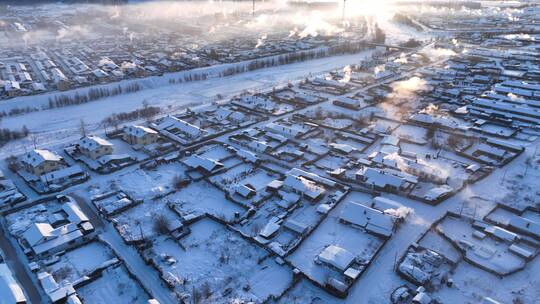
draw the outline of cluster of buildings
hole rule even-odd
[[[290,34],[288,29],[265,29],[266,33],[252,30],[248,30],[241,16],[230,16],[238,19],[239,23],[227,21],[223,35],[236,31],[245,33],[241,38],[216,39],[217,33],[208,32],[208,27],[219,29],[220,25],[208,24],[216,20],[212,18],[184,24],[185,20],[175,20],[177,26],[156,27],[146,24],[142,26],[152,29],[135,33],[127,29],[141,27],[140,20],[126,20],[123,26],[116,24],[113,19],[104,18],[100,27],[78,25],[87,18],[93,18],[92,11],[79,10],[74,15],[66,13],[53,18],[39,11],[27,12],[21,9],[16,12],[5,11],[3,17],[6,21],[0,28],[0,35],[3,45],[14,45],[3,49],[0,53],[0,100],[22,95],[31,95],[56,90],[62,91],[80,87],[113,82],[125,79],[153,76],[222,64],[227,64],[264,58],[273,65],[283,64],[285,59],[279,56],[295,53],[314,56],[324,48],[335,48],[363,43],[362,30],[358,25],[353,25],[344,33],[334,33],[311,35]],[[192,29],[197,38],[191,35],[179,35],[177,29],[183,25]],[[51,34],[50,38],[43,34],[43,38],[35,41],[31,38],[38,29]],[[24,13],[29,15],[24,21],[17,17]],[[104,32],[96,36],[91,30]]]
[[[145,300],[166,294],[173,301],[240,299],[244,301],[279,301],[297,281],[304,280],[333,296],[344,298],[407,219],[409,201],[436,205],[517,158],[539,134],[540,80],[535,71],[540,63],[531,50],[520,52],[471,45],[465,53],[452,41],[441,41],[430,51],[439,52],[444,45],[454,49],[447,60],[432,59],[425,53],[388,47],[382,56],[261,93],[244,93],[226,102],[201,106],[148,121],[125,125],[105,134],[83,134],[79,140],[61,148],[37,148],[9,160],[9,179],[0,174],[0,211],[6,218],[8,232],[26,254],[24,258],[52,303],[79,303],[96,296],[86,288],[102,279],[93,273],[124,273],[141,289],[134,296]],[[406,283],[391,294],[392,303],[436,303],[437,292],[454,287],[454,277],[463,263],[502,277],[523,271],[536,256],[540,248],[537,207],[520,210],[501,205],[481,219],[451,212],[434,223],[430,229],[396,258],[394,270]],[[199,65],[233,62],[279,53],[289,44],[266,38],[252,53],[241,47],[228,49],[219,45],[176,53],[171,47],[159,54],[139,48],[136,55],[148,58],[128,61],[117,60],[135,55],[101,55],[96,64],[89,48],[75,55],[53,49],[30,55],[42,78],[70,87],[73,75],[95,79],[120,79],[143,66],[153,74],[195,67],[184,60]],[[104,247],[98,252],[107,252],[110,245],[117,252],[77,278],[52,269],[73,252],[88,250],[89,246]],[[37,76],[24,63],[1,66],[13,76],[13,82]],[[27,201],[16,182],[25,182],[41,198]],[[302,49],[324,45],[313,38],[292,43]],[[90,201],[67,195],[44,196],[72,190]],[[268,288],[255,283],[270,277],[275,284]],[[140,274],[153,275],[161,284],[154,284]],[[129,271],[130,262],[146,271]],[[498,303],[487,295],[481,295],[485,303]],[[216,273],[212,283],[201,278]],[[0,273],[8,283],[11,276]],[[153,288],[167,288],[164,294]],[[534,43],[520,42],[524,48]],[[132,256],[124,261],[125,251]]]

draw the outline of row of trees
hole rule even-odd
[[[253,60],[246,64],[238,63],[218,73],[217,77],[224,77],[233,75],[264,68],[299,62],[341,54],[357,53],[367,48],[365,44],[361,42],[353,43],[347,42],[335,46],[313,50],[285,54]],[[170,79],[169,83],[173,84],[201,80],[206,80],[210,76],[208,72],[204,72],[196,74],[188,74],[176,79]]]
[[[104,98],[118,95],[126,93],[133,93],[142,90],[142,87],[139,83],[135,82],[125,86],[119,85],[115,87],[103,88],[90,88],[86,93],[82,93],[77,92],[73,95],[63,94],[49,97],[48,104],[42,106],[41,108],[37,107],[29,107],[31,106],[13,108],[8,111],[0,111],[0,117],[16,116],[33,112],[50,109],[82,104]]]
[[[150,121],[156,116],[161,113],[161,109],[158,107],[149,106],[145,102],[143,108],[137,109],[129,112],[115,113],[109,116],[102,120],[102,124],[105,126],[109,126],[114,127],[116,130],[120,124],[124,122],[131,121],[139,119],[145,119],[146,121]]]
[[[0,118],[10,116],[15,116],[33,112],[38,111],[39,111],[39,108],[32,107],[26,106],[28,107],[20,108],[13,108],[8,111],[1,111],[0,114]]]
[[[72,95],[65,95],[67,94],[57,95],[49,98],[48,107],[45,109],[49,109],[81,104],[97,100],[108,97],[119,95],[125,93],[129,93],[136,92],[142,89],[142,87],[139,83],[135,82],[125,86],[119,85],[115,87],[90,88],[87,93],[83,94],[76,93]]]
[[[29,131],[27,127],[23,126],[20,130],[13,130],[6,128],[1,128],[0,131],[0,146],[2,146],[10,141],[19,139],[27,137],[29,135]]]

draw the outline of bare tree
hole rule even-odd
[[[154,231],[158,234],[165,235],[169,233],[169,227],[170,225],[169,220],[166,216],[162,215],[157,215],[159,216],[155,217],[154,226]]]
[[[34,134],[36,133],[31,133],[30,135],[30,139],[33,145],[34,149],[37,149],[38,139],[36,135]]]

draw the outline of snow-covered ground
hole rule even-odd
[[[83,119],[88,125],[88,132],[96,132],[103,133],[103,128],[99,125],[103,119],[114,113],[126,112],[143,107],[143,100],[151,106],[161,106],[167,114],[190,107],[216,101],[216,97],[219,93],[224,99],[240,93],[246,90],[257,91],[267,90],[277,86],[300,80],[310,74],[315,74],[342,67],[348,64],[359,62],[374,53],[373,49],[356,54],[330,57],[248,72],[232,76],[178,84],[168,84],[168,75],[164,75],[160,81],[149,79],[150,83],[156,83],[141,91],[107,98],[84,104],[29,113],[22,116],[7,117],[2,120],[2,126],[7,128],[18,129],[25,125],[36,136],[38,147],[49,147],[60,143],[64,144],[78,139],[80,122]],[[0,111],[8,109],[13,105],[48,103],[49,96],[47,94],[37,97],[20,97],[0,102]],[[1,159],[10,155],[24,152],[24,147],[30,145],[30,138],[9,143],[1,149],[0,154]]]

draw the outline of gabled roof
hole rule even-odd
[[[287,175],[286,179],[284,181],[284,185],[297,191],[311,198],[317,198],[320,194],[324,193],[325,189],[319,186],[314,182],[304,177],[300,176]]]
[[[30,246],[34,247],[33,246],[40,243],[44,239],[51,237],[55,237],[54,232],[54,228],[50,224],[46,223],[33,223],[23,234],[24,239],[28,242]]]
[[[138,125],[133,125],[135,126],[129,126],[124,128],[124,132],[130,135],[137,137],[142,137],[146,135],[147,134],[156,134],[158,133],[154,130],[147,127],[142,126]]]
[[[83,137],[80,141],[79,145],[83,148],[87,150],[93,151],[100,147],[105,146],[113,147],[113,144],[107,140],[97,136],[92,135],[88,135],[90,136]]]
[[[398,188],[402,185],[403,179],[399,177],[392,174],[388,174],[382,171],[369,167],[365,167],[357,172],[357,175],[361,175],[367,179],[367,183],[372,184],[375,186],[383,188],[388,185]]]
[[[355,256],[350,252],[338,246],[334,245],[330,245],[323,250],[318,256],[318,259],[323,262],[333,266],[341,271],[345,271],[355,260]]]
[[[364,228],[369,231],[377,234],[381,234],[385,236],[391,236],[394,223],[391,217],[378,210],[369,207],[358,203],[351,202],[347,202],[341,213],[340,218],[341,220]]]
[[[66,203],[62,206],[63,210],[67,213],[69,221],[73,223],[78,224],[82,222],[86,222],[89,221],[88,217],[86,216],[75,202],[71,201]]]
[[[38,166],[42,163],[46,161],[61,161],[62,157],[55,153],[48,150],[40,149],[35,149],[28,153],[23,156],[22,161],[34,167]]]
[[[211,159],[205,158],[203,158],[197,155],[193,155],[182,161],[184,162],[183,163],[189,167],[196,169],[198,168],[202,168],[207,171],[210,172],[214,170],[219,167],[223,167],[223,164],[217,161]]]

